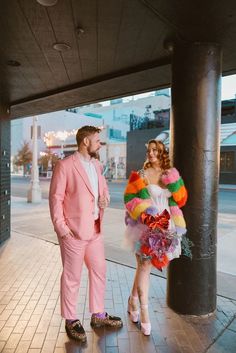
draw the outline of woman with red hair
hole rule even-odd
[[[147,145],[147,159],[144,164],[143,169],[138,172],[132,172],[129,179],[125,192],[124,199],[126,210],[126,240],[132,247],[136,254],[137,266],[131,293],[128,302],[128,312],[133,322],[138,322],[140,314],[141,330],[144,335],[150,335],[151,331],[151,326],[148,309],[148,303],[149,283],[151,267],[154,266],[159,270],[168,265],[169,261],[181,255],[181,243],[183,235],[186,233],[186,226],[181,208],[186,203],[187,197],[187,192],[182,179],[176,169],[171,167],[168,151],[162,141],[150,140]],[[138,304],[140,303],[141,310],[139,314]]]

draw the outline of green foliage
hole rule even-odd
[[[43,171],[53,170],[54,167],[58,159],[59,159],[58,156],[49,152],[39,158],[38,162],[40,166],[41,166]]]
[[[25,175],[28,169],[29,172],[29,165],[31,164],[32,160],[32,152],[29,146],[29,143],[25,141],[24,141],[22,146],[21,149],[19,149],[15,157],[14,158],[13,163],[17,166],[23,166],[24,174]]]

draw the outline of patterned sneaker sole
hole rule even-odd
[[[97,323],[92,322],[90,323],[93,328],[109,327],[119,328],[123,327],[123,322],[116,323],[112,324],[102,323],[97,322]]]
[[[67,335],[68,335],[68,337],[72,339],[83,343],[87,341],[87,339],[86,335],[76,336],[78,335],[73,335],[67,327],[65,327]]]

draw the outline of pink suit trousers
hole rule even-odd
[[[69,238],[64,238],[58,237],[60,245],[63,267],[63,271],[61,277],[61,314],[63,318],[72,320],[78,318],[77,311],[77,300],[79,293],[83,263],[84,261],[88,269],[89,281],[89,309],[91,313],[104,312],[104,303],[106,274],[106,266],[104,252],[103,236],[99,233],[94,232],[94,237],[89,240],[82,240],[69,236]]]

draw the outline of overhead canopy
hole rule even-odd
[[[169,86],[171,82],[171,55],[167,48],[171,42],[205,41],[216,42],[223,46],[223,74],[236,73],[236,0],[223,1],[219,0],[194,1],[184,0],[105,0],[59,0],[55,6],[44,7],[35,0],[2,0],[1,4],[0,19],[0,37],[1,41],[0,54],[0,102],[11,106],[11,118],[20,117],[43,113],[140,92]],[[65,43],[69,48],[59,52],[53,48],[54,43]]]

